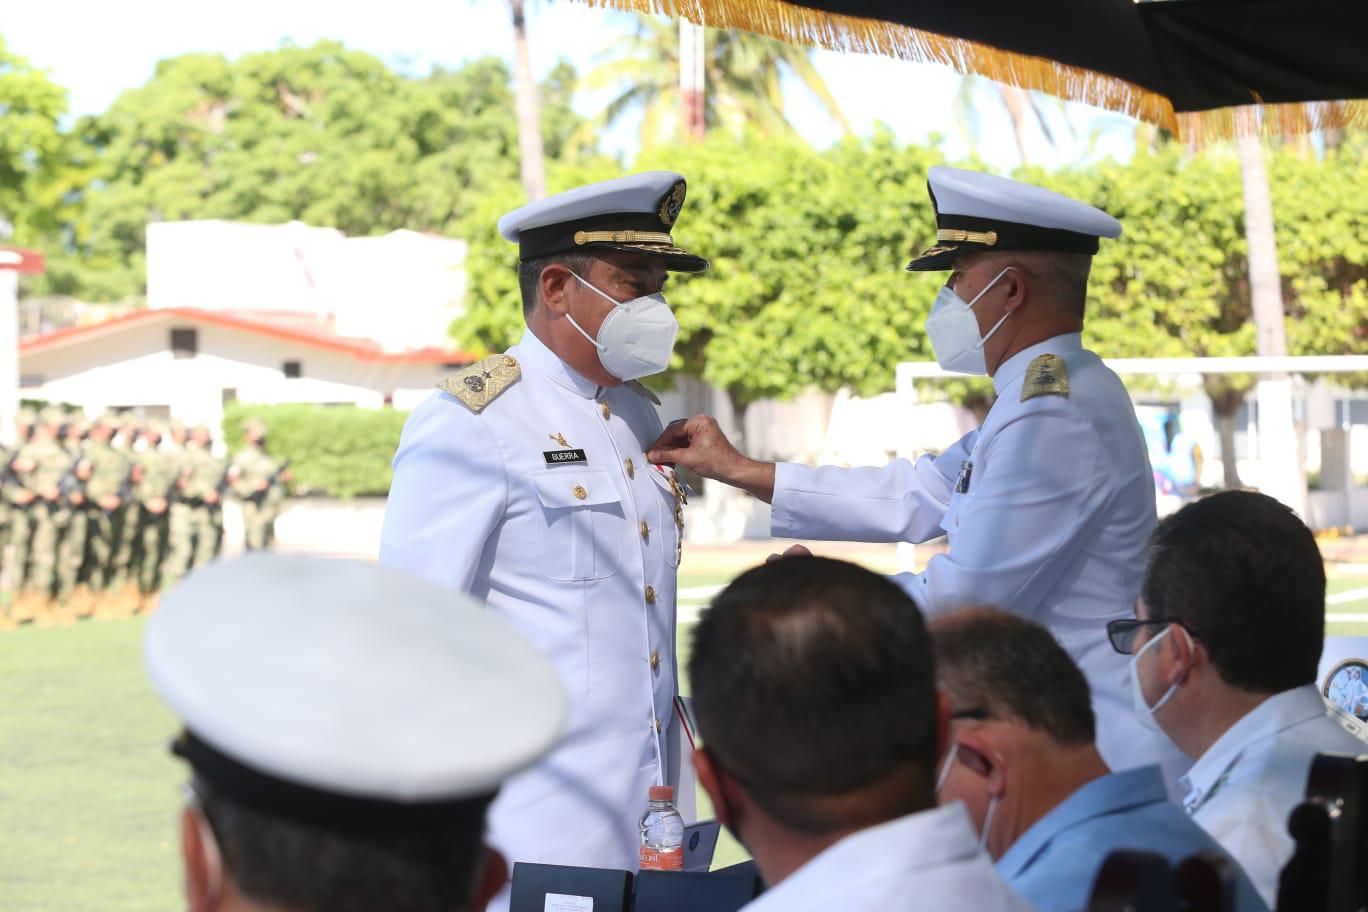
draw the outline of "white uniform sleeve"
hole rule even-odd
[[[914,463],[902,458],[880,468],[809,467],[786,462],[777,464],[772,508],[771,534],[777,537],[874,542],[922,542],[943,534],[940,524],[962,465],[968,459],[980,432],[975,429],[937,457],[923,456]]]
[[[952,531],[949,551],[932,557],[921,575],[901,580],[924,611],[933,613],[970,604],[995,605],[1025,616],[1032,615],[1062,572],[1061,564],[1076,556],[1074,544],[1087,538],[1103,513],[1101,500],[1106,492],[1096,483],[1103,451],[1094,427],[1064,399],[1042,399],[1029,410],[1004,425],[986,444],[967,494],[958,496],[950,507],[947,522]]]
[[[407,419],[393,464],[394,476],[386,507],[380,547],[380,562],[444,586],[469,591],[488,539],[505,512],[508,492],[506,472],[499,450],[481,419],[444,393],[425,400]]]

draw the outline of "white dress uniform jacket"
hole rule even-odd
[[[977,912],[1028,912],[1035,908],[1009,888],[986,853],[981,849],[964,805],[960,802],[914,814],[859,831],[835,843],[744,908],[742,912],[866,912],[894,912],[898,910],[973,910]]]
[[[435,393],[413,412],[402,433],[383,529],[380,562],[478,597],[553,661],[563,679],[571,707],[565,737],[541,765],[506,782],[490,812],[490,841],[512,861],[537,862],[636,870],[639,858],[638,819],[647,806],[650,785],[678,783],[680,772],[670,741],[681,736],[672,704],[678,688],[675,660],[676,580],[680,534],[669,476],[647,462],[643,451],[663,429],[654,408],[642,392],[627,386],[603,389],[574,372],[529,331],[505,356],[515,360],[522,376],[478,413],[445,392]]]
[[[928,615],[971,604],[993,605],[1045,624],[1083,670],[1091,685],[1102,755],[1114,770],[1161,762],[1172,784],[1188,763],[1164,736],[1143,728],[1133,712],[1127,659],[1110,648],[1104,627],[1109,619],[1131,616],[1143,577],[1147,540],[1156,523],[1154,486],[1146,446],[1129,397],[1118,377],[1082,345],[1080,334],[1064,334],[1029,347],[1005,361],[992,378],[998,398],[981,426],[938,456],[896,461],[883,468],[815,468],[792,464],[777,466],[771,528],[774,536],[830,540],[923,542],[946,534],[949,552],[931,557],[924,572],[897,578]],[[1029,367],[1041,355],[1057,355],[1065,366],[1067,392],[1021,397]]]
[[[1295,849],[1286,824],[1292,809],[1304,799],[1311,765],[1318,752],[1368,754],[1368,744],[1361,740],[1362,725],[1328,706],[1313,684],[1274,695],[1234,724],[1197,760],[1182,782],[1189,789],[1183,804],[1195,820],[1240,863],[1269,907],[1275,904],[1280,873]]]

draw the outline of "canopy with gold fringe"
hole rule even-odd
[[[680,17],[706,27],[743,29],[798,44],[947,65],[958,71],[1127,114],[1157,125],[1190,142],[1213,141],[1253,130],[1282,135],[1368,124],[1368,0],[797,0],[582,0],[590,5]]]

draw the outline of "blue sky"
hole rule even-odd
[[[11,50],[48,69],[57,82],[69,88],[73,114],[102,111],[122,90],[144,84],[160,59],[194,51],[218,51],[231,57],[278,46],[283,40],[305,45],[326,37],[374,54],[400,69],[421,74],[435,64],[450,66],[488,53],[511,57],[512,37],[504,3],[493,0],[388,0],[381,4],[341,0],[248,0],[210,4],[188,0],[9,0],[0,11],[0,31]],[[960,78],[945,67],[818,51],[815,62],[856,132],[867,134],[879,121],[888,124],[904,142],[922,141],[932,134],[944,135],[952,159],[971,152],[954,109]],[[534,67],[542,73],[563,57],[583,72],[632,25],[633,18],[562,0],[531,0],[529,24]],[[1032,162],[1050,165],[1107,155],[1125,159],[1129,154],[1129,120],[1081,105],[1052,103],[1050,113],[1061,145],[1055,149],[1037,132],[1028,143]],[[1005,171],[1020,163],[1005,111],[986,101],[979,110],[980,127],[975,152],[991,166]],[[794,123],[809,142],[823,146],[837,137],[839,131],[800,90],[792,87],[788,93]],[[632,156],[634,131],[626,125],[605,141],[610,150]],[[578,104],[589,115],[602,103],[602,97],[584,93]],[[1090,143],[1089,137],[1101,127],[1101,140]]]

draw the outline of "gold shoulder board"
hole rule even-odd
[[[1067,366],[1062,358],[1053,354],[1044,354],[1033,359],[1026,371],[1020,399],[1023,402],[1038,396],[1047,395],[1061,395],[1067,397],[1069,392]]]
[[[481,411],[521,378],[521,370],[516,359],[508,355],[501,354],[490,356],[457,372],[438,383],[437,388],[452,395],[478,415]]]

